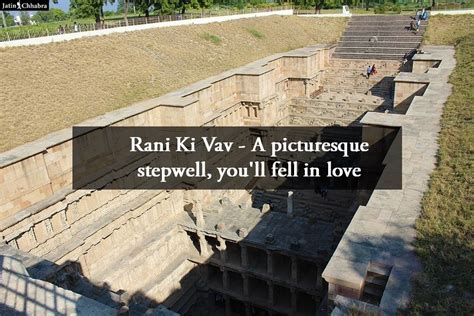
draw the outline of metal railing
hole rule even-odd
[[[51,26],[44,25],[44,28],[40,25],[32,27],[28,26],[24,26],[11,27],[4,29],[0,29],[0,42],[49,36],[106,29],[121,27],[127,26],[126,22],[123,18],[119,20],[106,20],[99,23],[79,24],[76,31],[74,25],[66,25],[61,28],[55,25]],[[246,14],[268,12],[291,9],[291,6],[276,6],[267,8],[246,8],[239,10],[219,10],[196,13],[192,13],[154,16],[144,17],[132,17],[128,18],[128,26],[185,20],[200,18]]]

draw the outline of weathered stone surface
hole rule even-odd
[[[110,307],[83,296],[56,286],[50,283],[40,280],[34,279],[28,276],[26,269],[20,261],[11,257],[0,256],[0,261],[3,263],[0,271],[0,314],[5,315],[25,314],[28,315],[85,315],[116,315],[116,310]]]
[[[330,283],[329,297],[335,299],[338,294],[345,295],[337,289],[338,284],[354,291],[351,295],[357,299],[361,297],[365,277],[370,262],[381,262],[392,269],[379,306],[382,312],[394,316],[399,308],[404,308],[409,299],[411,277],[420,270],[420,264],[414,253],[412,243],[415,237],[414,224],[420,213],[420,205],[423,194],[427,188],[427,183],[430,173],[435,169],[439,123],[444,102],[451,91],[448,78],[455,64],[453,47],[426,46],[424,50],[430,52],[429,56],[414,56],[415,62],[425,60],[440,60],[438,68],[430,68],[424,73],[402,73],[395,79],[396,85],[405,82],[427,84],[426,89],[420,96],[416,96],[407,106],[405,115],[399,115],[371,112],[362,117],[361,123],[372,125],[401,126],[403,134],[403,184],[401,190],[375,190],[366,205],[359,207],[336,250],[323,273],[323,277]],[[413,92],[405,91],[408,95]]]

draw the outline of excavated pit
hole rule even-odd
[[[327,304],[327,285],[321,275],[358,207],[367,202],[371,192],[346,190],[330,191],[326,194],[310,191],[295,191],[293,198],[295,212],[290,217],[287,213],[287,191],[238,190],[229,192],[211,191],[152,191],[100,190],[81,193],[57,203],[47,201],[36,209],[36,215],[44,218],[22,234],[6,233],[7,245],[23,255],[31,276],[41,278],[117,309],[126,304],[131,314],[139,314],[162,304],[172,311],[185,315],[244,315],[313,315]],[[241,102],[239,109],[223,111],[215,120],[218,125],[232,125],[236,123],[287,126],[359,126],[361,117],[368,111],[396,112],[393,106],[393,80],[400,69],[400,62],[377,62],[379,73],[367,80],[363,73],[369,63],[365,61],[331,59],[326,57],[317,75],[312,78],[296,79],[294,73],[278,84],[277,90],[286,91],[287,100],[271,101],[277,104],[276,112],[285,113],[275,120],[268,116],[261,118],[261,106],[256,102]],[[53,208],[67,207],[64,213],[53,213]],[[46,209],[53,215],[39,215]],[[67,229],[52,236],[66,225]],[[196,218],[196,212],[202,215],[202,219]],[[335,139],[344,135],[330,135]]]

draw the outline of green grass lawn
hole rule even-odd
[[[413,299],[410,308],[413,315],[474,315],[474,226],[473,215],[474,203],[473,164],[474,124],[473,120],[474,98],[474,16],[436,16],[431,19],[425,40],[431,44],[446,44],[455,45],[457,65],[450,78],[450,82],[453,86],[453,92],[445,105],[442,120],[442,128],[439,140],[440,147],[437,167],[431,178],[429,190],[423,198],[422,215],[417,222],[417,235],[416,249],[423,262],[424,270],[415,282]]]

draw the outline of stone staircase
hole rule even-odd
[[[419,46],[422,40],[423,34],[426,28],[427,22],[423,20],[420,29],[417,33],[409,30],[410,23],[413,19],[409,16],[399,15],[375,15],[373,16],[354,16],[351,20],[332,56],[335,58],[354,59],[402,60],[404,56],[412,54]]]
[[[363,294],[361,300],[368,303],[375,305],[379,305],[389,277],[391,271],[391,267],[375,263],[370,263],[364,280],[364,285]]]
[[[401,65],[401,61],[366,59],[344,59],[332,58],[328,67],[323,74],[322,79],[323,93],[317,96],[323,101],[340,101],[340,99],[345,102],[360,104],[367,103],[371,104],[390,105],[393,94],[393,80],[399,71]],[[368,65],[377,65],[377,74],[372,75],[368,80],[365,74]],[[328,100],[322,100],[327,96],[331,96],[331,94],[336,94],[335,98],[333,96]]]
[[[320,95],[313,99],[303,98],[303,97],[293,99],[289,111],[289,121],[290,125],[301,125],[306,126],[311,125],[318,126],[341,125],[339,126],[354,125],[366,111],[381,111],[385,110],[385,100],[380,97],[358,93],[328,92]]]

